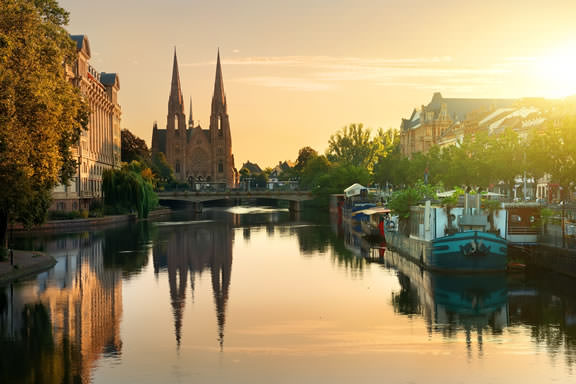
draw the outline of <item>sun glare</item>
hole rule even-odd
[[[542,90],[543,96],[554,98],[576,95],[576,43],[553,50],[535,61],[535,70]]]

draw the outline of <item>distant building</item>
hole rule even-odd
[[[190,100],[190,111],[187,128],[176,53],[174,53],[171,89],[168,104],[168,112],[166,129],[159,129],[155,123],[153,127],[152,148],[153,153],[161,152],[165,154],[168,163],[173,168],[176,179],[183,181],[205,182],[221,184],[231,188],[238,184],[238,173],[234,165],[234,158],[232,151],[231,133],[226,98],[224,91],[223,80],[219,52],[217,58],[216,74],[209,129],[206,130],[195,124],[192,113],[192,104]]]
[[[101,197],[102,174],[104,170],[119,167],[121,160],[121,136],[120,132],[121,108],[118,102],[118,92],[120,88],[119,76],[115,73],[98,72],[89,62],[91,55],[90,45],[88,39],[85,35],[71,35],[76,44],[78,58],[74,65],[66,68],[68,79],[79,88],[90,108],[90,117],[87,131],[82,132],[79,143],[72,151],[78,163],[77,173],[67,185],[60,185],[54,189],[51,210],[69,211],[89,208],[90,203],[95,199]]]
[[[242,170],[246,170],[248,171],[250,175],[256,175],[262,173],[263,171],[259,165],[255,163],[251,163],[250,161],[246,161],[241,168],[240,173],[242,173]]]
[[[413,153],[426,152],[433,146],[438,144],[439,139],[447,133],[452,136],[444,139],[445,143],[453,142],[463,135],[468,130],[474,130],[478,119],[484,113],[488,113],[497,109],[511,106],[518,100],[512,99],[479,99],[457,98],[445,98],[438,92],[433,95],[432,99],[428,105],[422,105],[420,109],[414,109],[410,117],[402,120],[400,132],[400,142],[403,155],[410,157]],[[458,131],[449,132],[449,129],[459,127]]]
[[[296,189],[298,182],[295,180],[290,180],[285,177],[281,175],[288,171],[294,167],[294,163],[290,161],[280,161],[272,170],[269,175],[267,184],[267,188],[271,190],[278,189]]]

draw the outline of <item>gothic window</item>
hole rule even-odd
[[[218,135],[221,136],[223,135],[222,123],[222,119],[221,116],[218,116],[217,119],[217,125]]]
[[[175,171],[176,173],[180,173],[180,163],[181,162],[177,161],[175,167]]]
[[[219,173],[223,173],[224,169],[223,170],[224,166],[223,168],[223,162],[220,160],[218,164],[218,171]]]

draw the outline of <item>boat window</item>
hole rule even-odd
[[[535,222],[536,220],[535,216],[530,216],[530,222],[531,224]]]
[[[512,223],[521,223],[522,221],[522,217],[519,215],[517,215],[513,214],[512,216],[511,214],[510,221]]]

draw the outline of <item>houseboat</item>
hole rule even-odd
[[[409,227],[401,230],[387,230],[386,235],[387,244],[426,268],[433,270],[453,272],[473,272],[506,271],[508,243],[506,239],[507,221],[506,209],[495,209],[488,211],[480,210],[480,195],[466,195],[464,207],[454,207],[450,208],[432,205],[430,201],[426,201],[425,205],[412,207]]]

